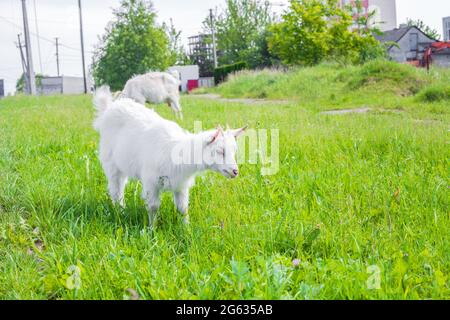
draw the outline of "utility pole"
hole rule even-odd
[[[22,67],[23,71],[24,83],[25,81],[24,93],[29,93],[29,80],[27,76],[27,65],[24,53],[23,52],[23,48],[20,36],[20,34],[18,34],[18,47],[20,51],[21,57]]]
[[[218,67],[217,52],[216,44],[215,27],[214,22],[213,9],[210,9],[210,19],[212,36],[213,46],[213,51],[214,67],[216,68]]]
[[[60,70],[59,53],[59,40],[56,36],[55,41],[56,39],[56,55],[57,71],[57,75],[59,78],[60,74]]]
[[[82,13],[81,0],[78,0],[79,9],[80,29],[81,46],[82,60],[83,73],[84,87],[84,92],[86,95],[87,91],[87,84],[86,75],[85,60],[84,45],[83,28],[82,17]]]
[[[36,86],[35,75],[33,67],[32,53],[31,48],[30,35],[29,31],[27,11],[26,6],[26,0],[22,0],[23,21],[24,25],[25,44],[26,48],[27,62],[27,74],[29,81],[29,94],[34,95],[36,94]]]

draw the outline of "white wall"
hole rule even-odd
[[[450,68],[450,54],[434,54],[432,57],[432,61],[433,65],[439,67],[443,67]]]
[[[41,86],[38,86],[38,90],[39,94],[46,95],[51,95],[62,94],[62,78],[60,77],[45,77],[47,78],[43,78],[41,82]]]
[[[214,77],[204,77],[199,79],[199,87],[201,88],[205,87],[208,88],[213,87],[215,86]]]
[[[197,65],[190,65],[188,66],[174,66],[169,68],[169,71],[175,70],[179,72],[180,73],[182,90],[183,92],[187,92],[187,88],[188,80],[199,80],[199,66]]]
[[[79,77],[70,77],[64,76],[62,77],[48,77],[42,79],[42,87],[39,87],[40,94],[44,95],[67,94],[84,94],[84,83],[83,78]],[[90,87],[90,81],[91,80],[87,79],[87,87],[89,93]]]
[[[64,76],[63,79],[63,94],[83,94],[84,92],[84,82],[83,78],[77,77],[68,77]],[[88,80],[87,87],[88,93],[90,89],[90,85]]]
[[[369,0],[369,11],[375,11],[376,13],[373,23],[379,27],[383,31],[391,30],[397,28],[397,19],[396,0]]]
[[[445,17],[447,18],[443,18],[443,37],[444,41],[450,41],[450,17]]]

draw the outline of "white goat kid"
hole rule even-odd
[[[220,173],[228,178],[236,178],[239,172],[236,160],[237,145],[236,138],[242,134],[246,128],[224,131],[220,127],[216,130],[194,134],[185,131],[175,123],[164,119],[155,112],[129,99],[119,99],[114,102],[108,87],[102,87],[95,93],[94,104],[98,111],[94,126],[100,134],[100,148],[99,157],[108,180],[110,196],[115,203],[124,204],[124,190],[128,180],[132,178],[140,180],[143,186],[143,197],[148,207],[150,226],[152,226],[155,215],[160,206],[160,192],[165,191],[171,191],[174,196],[174,201],[178,209],[184,216],[184,221],[188,223],[189,190],[194,185],[196,175],[207,170],[212,170]]]
[[[132,78],[127,82],[124,89],[119,97],[120,98],[130,98],[141,104],[145,104],[147,102],[156,104],[167,103],[177,116],[181,118],[183,117],[180,102],[180,94],[179,90],[180,82],[179,73],[175,71],[168,72],[170,73],[160,72],[151,72],[143,75],[139,75]]]

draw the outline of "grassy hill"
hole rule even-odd
[[[144,299],[448,299],[450,295],[450,272],[449,162],[448,133],[449,127],[448,72],[433,71],[431,75],[408,67],[376,62],[363,67],[340,68],[327,65],[284,73],[267,71],[238,75],[214,91],[228,97],[250,97],[291,100],[287,103],[255,104],[207,100],[199,96],[183,96],[185,120],[179,124],[192,131],[196,120],[203,121],[204,128],[213,128],[217,123],[239,126],[248,123],[251,128],[279,129],[280,171],[274,176],[262,176],[262,163],[241,165],[241,177],[232,182],[212,173],[199,177],[191,195],[191,226],[185,227],[175,210],[170,195],[165,195],[155,231],[148,231],[146,208],[140,197],[140,185],[134,182],[127,187],[125,210],[112,206],[108,197],[106,181],[97,157],[98,136],[92,128],[93,114],[90,96],[14,97],[0,100],[0,299],[129,299],[136,295]],[[371,112],[359,114],[326,115],[323,110],[358,108],[370,106]],[[157,106],[155,110],[170,119],[174,118],[167,106]]]
[[[375,61],[362,66],[350,66],[344,68],[338,65],[328,64],[307,68],[296,68],[286,71],[278,70],[244,71],[230,76],[228,81],[216,88],[205,90],[199,90],[198,93],[211,92],[230,98],[291,99],[295,101],[299,106],[312,110],[321,111],[329,109],[336,109],[359,108],[363,105],[377,108],[413,111],[419,114],[423,112],[440,113],[447,112],[450,101],[450,70],[440,69],[432,69],[428,75],[425,69],[418,69],[414,67],[393,62]]]

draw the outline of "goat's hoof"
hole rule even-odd
[[[189,216],[185,216],[183,219],[183,223],[186,225],[190,225],[190,217]]]

